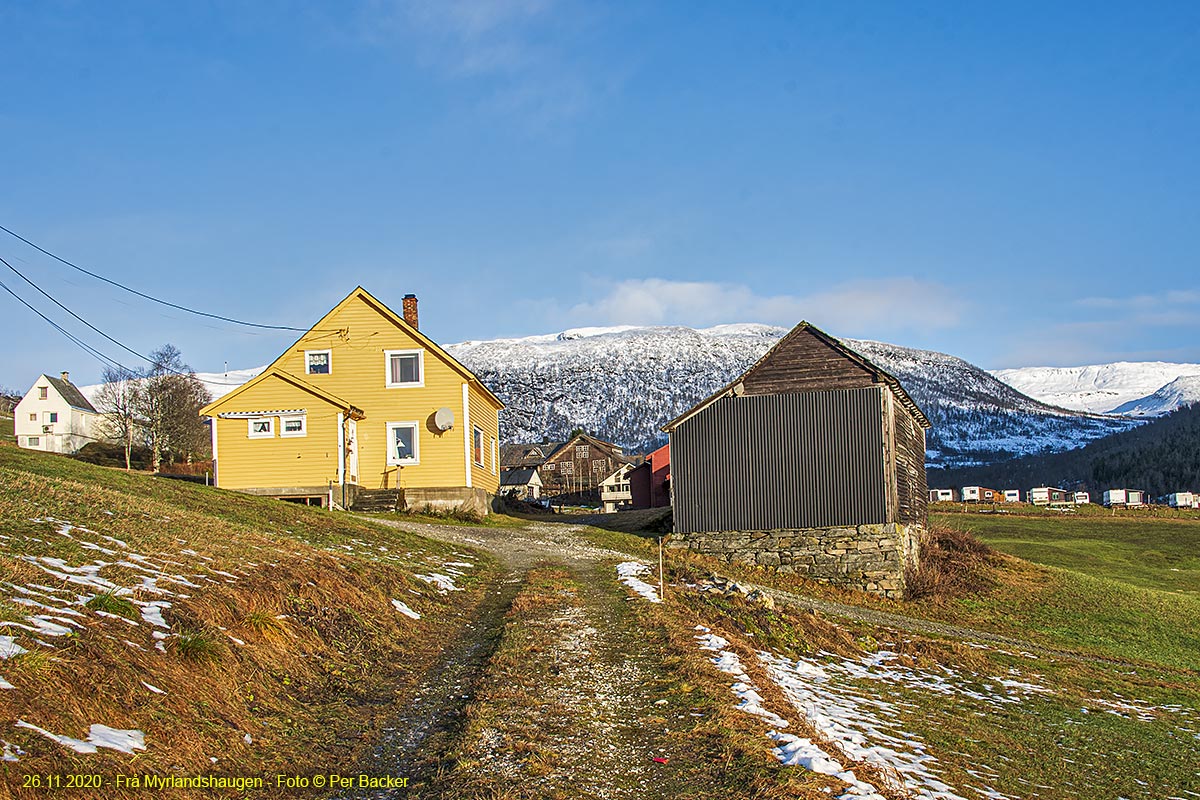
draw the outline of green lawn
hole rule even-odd
[[[10,415],[0,415],[0,440],[11,441],[15,441],[14,417]]]
[[[1033,562],[1148,589],[1195,594],[1200,593],[1200,519],[1179,519],[1121,516],[1058,517],[972,514],[933,514],[931,522],[968,530],[996,549]]]

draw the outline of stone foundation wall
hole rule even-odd
[[[491,505],[487,492],[481,488],[454,487],[456,488],[407,488],[403,489],[405,507],[411,511],[435,511],[439,512],[460,511],[474,513],[483,516],[488,515]]]
[[[891,598],[904,597],[905,566],[917,563],[919,527],[892,523],[830,528],[759,531],[727,531],[675,534],[670,537],[668,547],[691,550],[716,557],[725,562],[764,566],[817,581],[878,594]]]

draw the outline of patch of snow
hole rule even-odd
[[[457,591],[463,590],[456,586],[452,578],[444,574],[438,573],[431,573],[428,575],[416,574],[415,577],[429,583],[437,586],[442,592]]]
[[[637,562],[624,562],[617,565],[616,570],[620,581],[636,593],[651,602],[656,603],[661,602],[657,589],[653,586],[641,580],[638,576],[651,571],[650,566]]]
[[[421,619],[421,616],[404,603],[394,598],[391,599],[391,603],[396,610],[405,615],[415,620]]]
[[[17,746],[5,740],[0,740],[3,741],[3,755],[0,759],[4,762],[19,762],[19,755],[24,755],[24,750]]]
[[[0,635],[0,659],[8,659],[22,654],[29,651],[17,644],[15,638],[9,635]]]
[[[8,681],[2,676],[0,676],[0,690],[8,690],[15,689],[15,686]]]
[[[166,694],[165,691],[145,681],[141,681],[141,684],[150,691],[156,694]]]
[[[19,719],[15,724],[16,727],[32,730],[78,753],[85,754],[95,754],[100,746],[130,754],[135,750],[145,750],[144,735],[140,730],[115,729],[101,724],[91,724],[88,740],[84,741],[63,735],[55,734],[45,729]]]

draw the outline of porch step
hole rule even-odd
[[[396,512],[405,508],[403,491],[398,489],[381,489],[379,490],[359,490],[356,495],[351,507],[351,511],[376,513],[385,512]]]

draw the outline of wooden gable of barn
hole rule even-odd
[[[796,327],[739,379],[743,394],[760,395],[790,392],[825,391],[867,387],[877,382],[877,372],[850,356],[845,348],[819,333],[810,326],[803,324]]]

